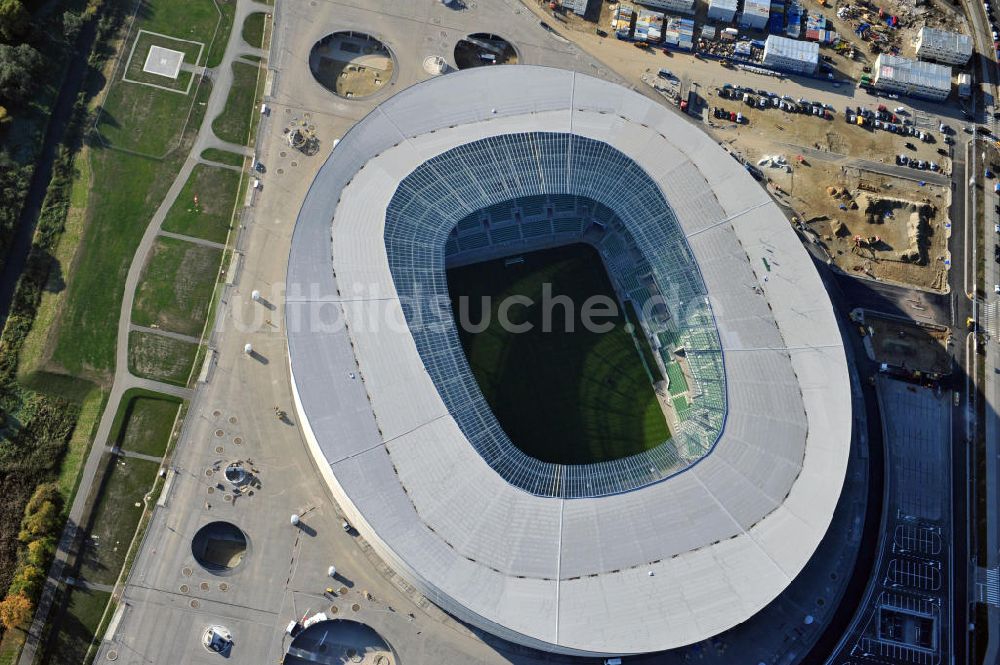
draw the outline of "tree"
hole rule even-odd
[[[84,24],[84,19],[82,15],[71,11],[66,11],[63,15],[63,33],[67,43],[74,44]]]
[[[12,42],[25,34],[30,22],[30,16],[24,7],[20,0],[0,0],[0,35],[5,41]]]
[[[28,44],[22,44],[15,46],[0,43],[0,100],[7,100],[14,103],[21,103],[27,100],[36,88],[38,71],[41,67],[44,61],[40,53]]]
[[[49,537],[43,538],[30,542],[27,547],[27,562],[34,566],[41,567],[47,566],[49,560],[54,553],[56,548],[55,537]]]
[[[59,526],[60,520],[60,512],[56,505],[50,501],[45,501],[35,512],[26,515],[22,521],[21,530],[18,537],[22,542],[28,542],[55,533]]]
[[[37,486],[25,507],[24,514],[26,516],[36,512],[47,502],[55,504],[57,508],[61,508],[62,504],[62,496],[56,483],[52,482],[48,482]]]
[[[0,621],[6,630],[12,630],[27,624],[30,620],[34,611],[34,606],[31,600],[23,594],[10,594],[0,602]]]

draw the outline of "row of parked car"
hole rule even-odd
[[[763,109],[774,108],[787,112],[809,114],[829,120],[832,119],[832,109],[830,105],[817,102],[812,102],[801,98],[797,100],[787,95],[783,96],[761,89],[757,90],[747,87],[729,84],[725,84],[718,92],[719,96],[725,99],[739,100],[752,107]]]
[[[739,112],[735,112],[729,111],[720,107],[712,107],[712,113],[715,118],[740,124],[748,124],[747,119]]]
[[[845,110],[845,119],[847,123],[886,131],[903,136],[911,136],[926,142],[934,141],[932,135],[915,127],[909,118],[901,117],[881,104],[876,111],[858,106],[853,109],[849,106]],[[902,106],[897,111],[902,111]]]
[[[930,170],[936,172],[940,170],[939,165],[935,162],[918,159],[913,159],[904,154],[900,154],[896,156],[896,165],[907,166],[915,169],[922,170]]]

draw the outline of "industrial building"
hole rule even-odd
[[[638,14],[635,25],[634,36],[634,40],[652,43],[659,43],[663,37],[663,30],[664,14],[645,9],[641,9]]]
[[[343,515],[387,565],[422,595],[465,623],[527,647],[589,657],[653,652],[701,642],[749,620],[794,583],[827,533],[844,484],[854,423],[847,360],[832,304],[809,256],[773,199],[713,139],[642,94],[577,72],[526,65],[469,69],[415,84],[386,100],[348,132],[319,171],[297,217],[288,263],[286,312],[289,362],[296,413],[306,444]],[[659,295],[668,329],[654,346],[659,354],[685,354],[693,396],[667,441],[638,454],[591,464],[554,464],[527,456],[511,440],[476,385],[449,310],[436,318],[418,304],[447,302],[446,266],[475,254],[481,260],[572,242],[603,243],[612,236],[621,243],[607,254],[608,269],[629,277],[632,291]],[[513,203],[526,213],[499,226],[460,222]],[[559,209],[577,211],[573,217],[555,217]],[[757,268],[769,264],[769,281]]]
[[[632,24],[635,15],[634,8],[621,2],[615,9],[612,15],[610,26],[611,30],[618,39],[625,40],[631,38]]]
[[[695,13],[695,0],[641,0],[641,4],[655,9],[677,13],[682,13],[692,15]]]
[[[711,20],[730,23],[734,18],[738,8],[738,0],[709,0],[707,17]]]
[[[971,57],[973,52],[973,46],[972,39],[969,35],[925,27],[919,30],[916,49],[917,57],[922,60],[929,60],[951,65],[965,65]]]
[[[562,7],[566,10],[572,11],[578,15],[583,16],[587,13],[591,0],[561,0]]]
[[[872,84],[877,90],[939,101],[945,99],[950,94],[952,73],[951,67],[881,53],[876,59],[873,75]]]
[[[762,30],[767,26],[770,15],[770,0],[744,0],[743,5],[743,10],[739,18],[738,22],[740,26],[751,29]]]
[[[810,75],[815,74],[819,66],[819,44],[815,42],[796,40],[770,34],[765,41],[763,60],[763,65],[782,71]]]

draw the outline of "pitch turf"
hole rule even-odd
[[[565,464],[584,464],[620,458],[649,450],[671,436],[652,387],[650,371],[642,357],[649,354],[646,339],[629,333],[623,312],[598,321],[614,323],[608,332],[587,331],[581,324],[581,309],[588,296],[604,295],[615,301],[613,289],[598,253],[589,245],[577,244],[522,255],[523,262],[510,265],[503,259],[448,270],[447,277],[460,338],[471,368],[487,401],[507,434],[522,451],[540,460]],[[567,295],[575,304],[574,325],[567,329],[563,307],[556,305],[549,332],[544,331],[543,284],[550,283],[552,296]],[[507,332],[498,321],[498,311],[504,298],[517,295],[530,297],[534,305],[511,307],[510,322],[533,324],[530,332]],[[483,321],[482,297],[490,297],[490,324],[481,332],[469,332],[459,316],[466,295],[467,322]]]

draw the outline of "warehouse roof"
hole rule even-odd
[[[386,101],[345,135],[318,174],[299,214],[289,259],[286,314],[293,387],[301,425],[320,470],[345,514],[385,560],[432,601],[458,617],[504,638],[537,648],[576,654],[638,653],[672,648],[705,639],[747,620],[785,589],[810,559],[831,521],[846,471],[852,423],[846,360],[833,309],[810,259],[775,203],[714,141],[650,99],[615,85],[573,72],[529,66],[501,67],[459,71],[409,88]],[[528,492],[497,471],[492,458],[470,439],[470,420],[442,395],[454,386],[431,370],[438,349],[420,349],[398,288],[406,274],[424,268],[441,280],[444,259],[414,238],[412,255],[389,251],[390,233],[428,228],[444,229],[479,208],[528,193],[588,194],[622,215],[620,191],[651,185],[631,223],[637,243],[677,230],[668,246],[690,253],[707,295],[694,316],[710,312],[721,349],[712,349],[710,336],[692,340],[686,353],[714,358],[724,368],[724,423],[716,447],[682,473],[611,495],[571,497]],[[411,176],[424,203],[390,212]],[[628,160],[609,170],[574,148],[587,148]],[[382,315],[407,325],[369,326]],[[492,414],[480,413],[482,427],[492,427]],[[480,149],[502,139],[504,149]]]
[[[773,54],[777,56],[817,64],[819,60],[819,44],[815,42],[799,40],[773,35],[768,35],[765,44],[765,54]]]
[[[973,52],[973,46],[971,36],[965,34],[924,27],[918,32],[919,48],[925,47],[941,51],[949,52],[964,56],[971,56]]]
[[[885,54],[880,54],[876,61],[877,80],[888,80],[907,85],[942,90],[950,90],[951,84],[951,68],[947,66]]]

